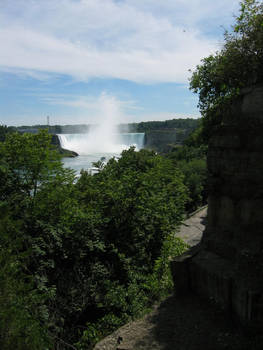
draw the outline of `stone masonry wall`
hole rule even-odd
[[[222,126],[215,130],[210,142],[208,154],[209,188],[208,221],[199,252],[186,262],[190,289],[195,292],[207,298],[215,300],[220,306],[226,309],[241,322],[253,328],[263,328],[263,86],[256,86],[243,91],[242,95],[232,107],[228,114],[224,116]]]

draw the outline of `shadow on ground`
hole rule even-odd
[[[226,314],[213,305],[203,301],[193,295],[189,295],[179,298],[171,297],[167,299],[158,307],[156,311],[149,315],[147,321],[153,327],[148,327],[148,334],[138,333],[138,339],[132,344],[126,344],[126,346],[117,349],[156,350],[221,350],[225,349],[238,350],[259,350],[263,349],[258,343],[258,339],[254,336],[245,335],[241,328],[233,325],[233,324]]]
[[[214,304],[201,300],[199,297],[189,294],[182,297],[169,297],[160,304],[155,306],[152,312],[142,318],[125,325],[104,339],[95,346],[94,350],[263,350],[263,335],[259,334],[249,335],[244,333],[244,330],[234,325],[227,315]],[[191,246],[198,244],[202,238],[203,231],[205,227],[207,208],[203,208],[184,222],[181,227],[176,236],[182,238]]]

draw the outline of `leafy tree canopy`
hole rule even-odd
[[[66,344],[79,349],[90,349],[98,339],[141,312],[155,300],[171,289],[172,281],[169,271],[169,258],[181,252],[186,246],[174,237],[174,230],[181,220],[187,198],[187,190],[183,183],[183,175],[170,160],[145,150],[137,152],[132,148],[122,153],[120,160],[112,159],[105,165],[99,161],[100,172],[92,176],[84,170],[77,183],[73,171],[63,168],[58,155],[53,151],[47,131],[42,130],[37,134],[10,134],[0,146],[0,330],[0,349],[36,350],[41,349],[66,348]]]
[[[58,153],[56,152],[51,144],[51,137],[46,130],[40,130],[38,134],[31,134],[27,133],[23,134],[17,133],[10,133],[6,135],[6,139],[4,143],[0,144],[0,152],[3,175],[9,173],[9,179],[11,175],[16,186],[20,184],[20,188],[29,195],[35,195],[38,188],[51,180],[56,175],[61,174],[65,174],[65,169],[63,169]],[[68,171],[73,178],[74,176],[72,172]],[[5,172],[3,166],[5,164],[6,170]]]
[[[198,65],[190,80],[190,89],[199,94],[199,107],[204,119],[204,134],[208,139],[210,132],[210,127],[221,122],[222,115],[227,109],[229,105],[235,97],[239,95],[240,89],[263,81],[263,5],[260,1],[254,0],[243,0],[240,5],[239,15],[235,17],[235,23],[232,28],[231,32],[226,31],[224,37],[224,44],[221,50],[212,55],[203,59],[201,65]]]
[[[0,125],[0,142],[3,142],[5,139],[7,134],[15,131],[17,129],[14,127],[9,126],[9,127],[5,125]]]

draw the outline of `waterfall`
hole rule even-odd
[[[74,151],[81,155],[86,155],[100,153],[121,153],[122,150],[127,149],[132,146],[136,146],[136,150],[140,150],[144,145],[144,133],[133,133],[111,134],[103,135],[106,137],[102,137],[95,130],[91,132],[86,134],[58,134],[61,146],[63,148]]]

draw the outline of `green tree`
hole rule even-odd
[[[31,151],[27,143],[21,142],[25,139],[25,135],[17,134],[10,134],[0,146],[1,159],[0,164],[0,274],[0,307],[1,311],[0,320],[0,338],[1,348],[6,349],[14,348],[19,349],[41,349],[49,345],[49,339],[47,326],[48,316],[46,301],[52,296],[36,288],[36,280],[34,274],[29,268],[32,255],[28,229],[26,225],[26,218],[29,217],[32,206],[32,196],[34,188],[34,182],[28,181],[27,168],[22,163],[22,156],[29,161],[29,157],[25,155]],[[31,174],[32,168],[31,165],[29,174]],[[38,160],[33,160],[38,164]],[[35,145],[37,149],[39,145]]]
[[[3,142],[5,139],[7,135],[8,134],[14,132],[15,132],[16,128],[14,127],[8,127],[5,125],[0,125],[0,142]]]
[[[51,138],[46,130],[40,130],[38,134],[28,134],[26,133],[22,134],[16,133],[8,134],[4,143],[0,144],[0,155],[3,163],[4,161],[6,166],[8,166],[8,170],[12,177],[19,185],[21,189],[29,196],[35,196],[38,188],[48,182],[54,175],[64,171],[57,152],[53,148],[51,144]]]
[[[38,135],[13,133],[7,136],[6,140],[0,146],[0,205],[1,209],[0,232],[0,271],[1,279],[0,288],[1,320],[0,324],[1,342],[1,348],[34,349],[43,349],[54,341],[55,330],[50,331],[54,324],[53,317],[50,306],[54,303],[55,288],[48,280],[48,268],[52,262],[47,253],[54,249],[52,242],[56,239],[59,245],[61,238],[54,235],[54,229],[47,220],[44,225],[37,213],[43,208],[47,213],[44,203],[49,204],[49,195],[47,190],[45,198],[39,195],[48,187],[65,188],[73,183],[74,175],[72,171],[64,170],[57,154],[52,149],[49,136],[46,131],[41,131]]]
[[[121,325],[131,317],[139,314],[157,298],[163,296],[171,287],[171,277],[168,270],[168,259],[175,252],[182,252],[185,246],[176,241],[171,242],[172,233],[181,221],[187,196],[181,172],[174,165],[172,161],[145,149],[135,153],[134,147],[123,152],[119,160],[112,159],[103,167],[100,162],[100,172],[92,176],[84,171],[76,185],[82,202],[87,211],[94,210],[99,213],[102,220],[100,227],[103,233],[104,241],[104,251],[100,255],[100,261],[104,262],[108,272],[108,278],[97,282],[97,292],[93,307],[94,319],[87,324],[87,329],[78,345],[81,350],[89,347],[101,337],[103,333],[112,331],[115,327]]]
[[[203,117],[204,127],[204,136],[207,140],[210,135],[212,127],[221,123],[223,115],[228,112],[231,103],[239,94],[242,88],[261,82],[263,77],[263,4],[256,0],[243,0],[240,5],[240,11],[235,23],[231,32],[225,32],[225,41],[221,50],[210,56],[202,60],[202,64],[197,66],[190,80],[190,89],[199,94],[199,107]]]
[[[0,339],[2,348],[7,349],[11,347],[23,350],[62,347],[74,344],[80,348],[90,347],[100,337],[142,311],[171,285],[167,270],[167,257],[175,250],[181,251],[183,247],[177,242],[171,248],[171,234],[181,220],[187,196],[182,174],[170,160],[145,150],[137,152],[132,148],[122,153],[120,159],[111,159],[105,167],[101,162],[99,173],[92,176],[84,171],[77,183],[73,171],[63,168],[58,155],[53,151],[47,131],[41,131],[37,134],[11,134],[0,147],[0,277]],[[162,293],[158,293],[158,278],[163,271]]]
[[[136,264],[143,267],[150,266],[159,255],[163,239],[181,220],[186,199],[186,193],[182,181],[182,175],[173,165],[171,161],[146,150],[136,151],[131,147],[128,151],[123,151],[120,160],[111,159],[105,167],[99,173],[92,177],[84,173],[77,184],[86,204],[103,208],[103,216],[107,222],[105,235],[108,241],[115,245],[119,250],[127,256],[132,257]]]

